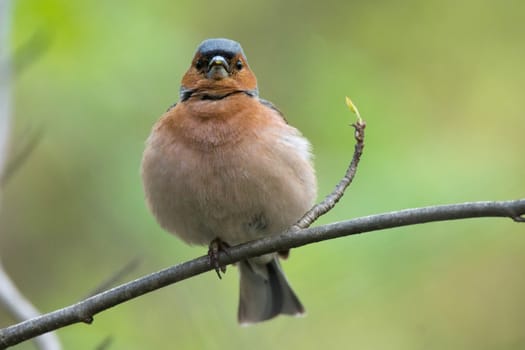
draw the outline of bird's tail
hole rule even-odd
[[[240,324],[250,324],[268,320],[280,314],[295,315],[299,315],[304,313],[304,308],[299,300],[289,285],[279,263],[278,258],[274,257],[269,263],[260,263],[253,259],[241,261],[239,265],[240,273],[240,296],[238,312],[238,320]]]

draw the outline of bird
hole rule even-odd
[[[295,128],[288,123],[281,112],[270,102],[260,97],[256,77],[239,42],[224,38],[215,38],[202,41],[181,81],[178,102],[169,108],[154,125],[147,139],[141,166],[142,181],[147,205],[161,227],[191,245],[210,245],[210,260],[217,256],[219,250],[260,238],[280,234],[290,228],[314,203],[317,193],[317,185],[310,142]],[[243,260],[238,263],[240,274],[240,288],[237,318],[241,325],[263,322],[281,314],[298,316],[304,314],[305,309],[285,277],[279,259],[287,257],[288,251]],[[219,267],[225,273],[225,268],[211,261],[220,277]]]

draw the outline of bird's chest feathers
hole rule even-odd
[[[246,231],[255,237],[268,232],[277,233],[286,228],[310,206],[315,188],[310,164],[308,143],[297,131],[286,124],[280,115],[255,101],[255,105],[248,105],[251,100],[241,106],[234,103],[223,104],[218,101],[207,101],[201,104],[197,100],[190,104],[179,104],[162,119],[150,138],[145,156],[144,175],[150,198],[164,226],[189,242],[205,244],[219,235],[231,244],[246,241]]]
[[[273,133],[268,133],[265,124],[275,116],[262,113],[257,102],[246,96],[232,96],[227,99],[214,101],[208,100],[196,100],[186,104],[182,104],[171,124],[170,133],[171,144],[168,158],[172,158],[168,168],[177,191],[189,196],[203,205],[209,205],[217,199],[224,203],[234,203],[240,205],[248,201],[246,195],[255,191],[261,191],[260,181],[267,180],[261,178],[261,170],[264,175],[270,165],[266,163],[273,157],[265,154],[271,149]]]
[[[174,137],[180,141],[186,143],[187,146],[203,152],[208,152],[221,151],[217,148],[228,148],[234,146],[245,139],[250,137],[257,128],[255,124],[259,123],[257,114],[257,110],[252,110],[243,108],[234,100],[227,103],[223,100],[212,101],[208,100],[196,101],[184,106],[184,110],[179,114],[180,118],[174,125]]]

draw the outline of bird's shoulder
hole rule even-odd
[[[167,112],[168,112],[177,106],[178,102],[174,102],[176,103],[171,104],[166,111]]]
[[[265,107],[270,109],[278,114],[284,121],[284,122],[288,123],[282,112],[271,102],[265,99],[258,97],[257,96],[258,101]]]

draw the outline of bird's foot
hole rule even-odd
[[[226,265],[220,265],[219,260],[219,256],[220,252],[224,252],[227,255],[229,255],[228,249],[231,246],[217,237],[211,241],[209,245],[208,256],[210,265],[213,266],[220,280],[222,278],[221,273],[222,271],[223,275],[226,271]]]
[[[286,250],[278,251],[278,255],[281,259],[285,260],[289,257],[290,251],[289,249]]]

